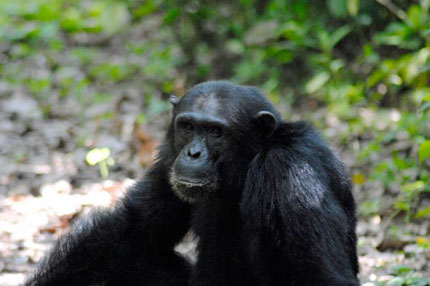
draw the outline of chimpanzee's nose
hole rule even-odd
[[[196,146],[191,146],[193,147],[189,148],[187,154],[190,158],[195,159],[199,158],[201,154],[201,149]]]

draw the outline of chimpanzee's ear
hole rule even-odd
[[[273,134],[273,133],[276,129],[278,124],[276,117],[271,112],[267,111],[259,111],[255,116],[255,122],[257,126],[263,134],[267,136],[267,137]]]
[[[170,97],[170,103],[174,106],[176,106],[179,102],[179,98],[176,96],[172,94]]]

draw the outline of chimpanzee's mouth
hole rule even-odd
[[[184,178],[180,177],[182,178],[175,178],[176,183],[178,183],[186,186],[193,187],[202,187],[211,183],[207,180],[197,180],[188,178]]]
[[[203,179],[197,178],[193,178],[178,176],[172,171],[170,175],[170,181],[173,190],[178,197],[183,200],[192,203],[203,200],[203,199],[208,197],[208,195],[216,190],[217,186],[216,180],[207,178]]]

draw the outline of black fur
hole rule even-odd
[[[239,86],[223,81],[215,81],[197,85],[180,100],[175,99],[173,117],[164,145],[160,148],[159,157],[142,181],[129,190],[125,198],[111,211],[99,211],[73,228],[69,234],[61,238],[46,259],[41,262],[36,272],[25,284],[34,286],[63,285],[189,285],[197,286],[224,285],[356,286],[358,269],[355,228],[355,206],[351,191],[350,179],[343,165],[311,126],[302,122],[285,122],[271,104],[254,88]],[[222,142],[201,144],[209,158],[201,164],[210,165],[217,177],[216,183],[195,191],[204,190],[195,201],[177,195],[172,189],[174,167],[188,142],[181,145],[174,119],[185,111],[195,111],[226,120],[229,128],[223,133]],[[193,266],[173,251],[174,247],[190,229],[198,236],[198,262]],[[185,187],[180,193],[187,195]]]

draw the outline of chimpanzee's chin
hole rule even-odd
[[[212,190],[206,186],[191,186],[187,184],[181,184],[180,182],[176,182],[173,186],[173,190],[178,197],[182,200],[191,203],[195,203],[201,201],[202,201],[208,198],[212,192]]]
[[[211,193],[214,193],[216,186],[215,180],[195,178],[190,178],[178,177],[173,170],[170,176],[170,181],[173,190],[178,197],[182,200],[188,202],[193,203],[204,200],[211,196]]]

